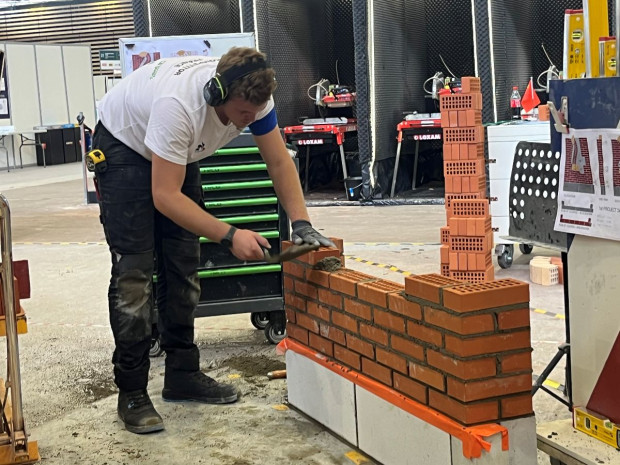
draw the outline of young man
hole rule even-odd
[[[96,169],[102,223],[112,258],[112,275],[108,294],[110,319],[115,341],[113,360],[115,381],[119,389],[118,412],[127,430],[138,434],[162,430],[163,424],[147,393],[153,305],[152,283],[155,256],[157,261],[157,299],[161,345],[166,353],[163,399],[169,401],[195,401],[209,403],[228,403],[238,400],[234,386],[219,383],[199,371],[199,350],[194,343],[194,313],[200,294],[197,272],[199,260],[199,235],[219,242],[241,260],[260,260],[264,255],[262,247],[269,247],[267,240],[253,231],[233,227],[217,219],[201,208],[202,194],[198,162],[233,139],[248,125],[266,163],[278,196],[293,224],[293,241],[334,245],[312,228],[295,167],[280,135],[271,95],[276,87],[273,70],[266,65],[265,56],[252,48],[233,48],[221,58],[189,57],[162,59],[139,69],[124,79],[105,96],[99,107],[100,121],[95,129],[93,145],[104,153],[107,167]]]

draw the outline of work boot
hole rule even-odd
[[[162,396],[165,401],[192,401],[213,404],[220,404],[231,403],[237,401],[238,397],[237,389],[232,385],[219,383],[218,382],[199,371],[180,371],[166,370]]]
[[[126,430],[137,434],[141,434],[159,431],[164,429],[163,421],[161,417],[155,409],[145,389],[134,391],[120,391],[118,399],[118,414],[120,418],[124,423]]]

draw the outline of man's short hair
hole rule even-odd
[[[237,80],[229,84],[228,93],[228,99],[233,98],[241,98],[257,106],[262,105],[267,102],[273,93],[277,85],[275,79],[275,71],[268,67],[264,69],[256,71]],[[262,60],[266,61],[266,55],[253,48],[247,47],[233,47],[225,54],[221,58],[217,66],[216,71],[220,74],[233,67]]]

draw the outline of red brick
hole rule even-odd
[[[325,287],[329,288],[329,279],[330,273],[324,271],[316,270],[306,270],[306,280],[314,284]]]
[[[442,245],[440,248],[440,263],[449,263],[449,250],[450,250],[448,245]]]
[[[296,324],[312,332],[317,333],[319,332],[319,322],[315,319],[303,313],[298,313],[296,317]]]
[[[346,340],[348,348],[369,358],[374,360],[374,347],[372,344],[362,340],[350,334],[346,334]]]
[[[302,295],[312,299],[317,299],[318,295],[317,287],[311,284],[305,282],[299,281],[295,281],[295,292]]]
[[[344,308],[345,312],[352,314],[358,317],[366,320],[371,321],[372,315],[371,307],[365,304],[361,303],[356,300],[345,297],[344,302]]]
[[[371,340],[384,346],[387,346],[388,342],[388,336],[387,332],[376,327],[367,325],[363,323],[360,323],[360,335],[364,338]]]
[[[320,322],[319,327],[319,332],[321,336],[330,340],[338,343],[342,345],[346,345],[345,333],[341,330],[331,326],[328,324]]]
[[[421,324],[414,321],[407,321],[407,334],[413,338],[421,340],[438,347],[443,347],[443,338],[442,333],[436,330],[429,327],[424,326]]]
[[[310,332],[309,337],[309,346],[326,355],[333,357],[333,342],[329,340]]]
[[[342,313],[332,312],[332,323],[337,326],[345,329],[351,332],[356,333],[358,332],[358,326],[357,320],[353,318]]]
[[[458,266],[460,271],[467,271],[468,267],[468,260],[467,256],[468,254],[464,252],[459,252],[458,255]]]
[[[403,358],[393,353],[383,349],[377,347],[376,352],[376,360],[380,363],[389,367],[402,373],[407,374],[407,361]]]
[[[285,275],[284,278],[284,289],[289,291],[294,292],[294,281],[292,277]]]
[[[433,302],[438,303],[442,303],[442,289],[451,286],[461,285],[464,283],[436,274],[426,274],[424,275],[409,276],[405,278],[405,290],[408,295]]]
[[[463,380],[467,380],[485,378],[491,377],[496,375],[496,358],[492,357],[470,360],[461,360],[450,357],[433,350],[428,349],[427,352],[427,363],[431,366],[441,371],[452,375]]]
[[[390,292],[399,292],[405,289],[402,285],[386,280],[379,280],[374,282],[360,283],[357,285],[358,299],[369,302],[381,307],[386,308],[387,306],[387,297]]]
[[[403,296],[396,293],[390,293],[388,296],[388,308],[393,311],[400,314],[412,319],[421,320],[422,316],[422,311],[420,305],[414,302],[409,301]]]
[[[528,284],[512,279],[503,279],[491,282],[471,284],[452,287],[444,290],[444,306],[451,310],[459,312],[464,312],[480,310],[506,306],[516,304],[529,302],[529,288]]]
[[[516,332],[505,334],[501,334],[463,339],[448,335],[445,336],[445,347],[447,351],[451,352],[460,357],[469,357],[473,356],[497,353],[520,349],[525,349],[531,347],[530,336],[529,330]]]
[[[328,239],[333,240],[331,241],[335,243],[337,249],[339,249],[341,253],[344,253],[344,243],[343,239],[334,237],[331,237]]]
[[[351,270],[344,269],[330,274],[330,286],[332,290],[353,296],[357,296],[356,289],[357,283],[378,280],[375,277]]]
[[[395,335],[391,335],[391,346],[393,350],[397,351],[406,355],[422,361],[424,360],[424,350],[423,346],[411,341],[401,337]]]
[[[285,306],[285,311],[287,319],[288,322],[292,323],[296,323],[296,312],[294,308],[287,306]]]
[[[481,88],[481,82],[479,77],[471,77],[461,77],[461,92],[464,94],[475,93],[480,92]],[[471,109],[466,111],[472,111]]]
[[[464,404],[445,395],[433,390],[429,390],[429,405],[433,408],[456,420],[466,426],[495,421],[499,419],[499,413],[498,402],[495,400],[468,404]]]
[[[318,300],[323,304],[328,305],[342,311],[343,306],[342,301],[343,298],[341,294],[337,293],[324,289],[319,288],[318,291]]]
[[[513,310],[501,312],[497,313],[498,326],[500,330],[505,330],[518,328],[529,327],[530,325],[530,312],[528,308]]]
[[[379,381],[388,386],[392,386],[392,372],[390,369],[363,357],[362,358],[362,372],[367,375]]]
[[[330,320],[331,311],[327,308],[322,305],[309,301],[311,302],[307,302],[307,310],[308,314],[312,315],[321,319],[325,321],[329,322]]]
[[[498,377],[477,381],[469,381],[465,382],[449,377],[447,381],[448,395],[463,402],[468,402],[530,391],[532,387],[532,377],[530,373],[506,377]]]
[[[413,379],[435,388],[441,391],[445,391],[445,376],[440,372],[413,362],[409,362],[409,376]]]
[[[330,247],[322,247],[317,250],[312,251],[297,258],[298,261],[305,263],[311,266],[315,265],[322,260],[329,257],[333,257],[340,258],[341,254],[340,250],[336,248]]]
[[[335,343],[334,348],[334,358],[348,366],[353,368],[359,371],[361,370],[361,356],[358,354]]]
[[[428,396],[427,394],[428,390],[427,386],[419,383],[407,377],[395,372],[393,374],[394,384],[394,388],[409,397],[417,401],[426,405],[428,401]]]
[[[508,373],[525,371],[530,372],[532,371],[532,362],[531,351],[527,351],[514,354],[506,355],[500,358],[500,365],[502,373]]]
[[[392,330],[396,332],[403,333],[405,332],[405,320],[401,317],[388,312],[383,311],[375,308],[373,312],[375,324]]]
[[[527,394],[500,399],[501,419],[523,416],[532,415],[533,413],[532,397],[531,393],[527,393]]]
[[[290,292],[285,292],[284,297],[285,303],[301,311],[306,312],[306,300]]]
[[[489,314],[477,315],[472,316],[454,315],[442,310],[429,307],[424,307],[424,319],[427,324],[433,325],[459,334],[466,335],[477,334],[495,331],[495,324],[493,315]]]
[[[307,346],[308,346],[309,342],[309,334],[307,330],[289,322],[286,327],[287,336],[298,341]]]
[[[283,273],[288,274],[301,279],[305,281],[305,271],[306,271],[305,267],[293,261],[285,261],[282,266],[283,266]]]
[[[450,252],[449,255],[449,269],[451,270],[458,271],[459,269],[459,254],[456,252]]]

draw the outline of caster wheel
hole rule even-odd
[[[519,250],[520,250],[522,254],[527,255],[531,253],[533,249],[533,246],[529,244],[519,244]]]
[[[281,341],[286,337],[286,328],[284,325],[276,324],[270,321],[266,326],[264,330],[266,338],[269,342],[273,344],[277,344]]]
[[[513,262],[514,250],[514,245],[508,245],[505,249],[502,254],[498,256],[498,263],[501,268],[504,269],[510,268]]]
[[[250,321],[255,328],[260,330],[264,330],[270,320],[268,312],[252,312],[251,315]]]
[[[159,337],[158,337],[151,339],[151,344],[149,352],[149,356],[153,358],[155,358],[161,356],[164,352],[160,344]]]

